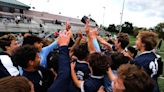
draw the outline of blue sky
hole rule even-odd
[[[59,14],[60,11],[61,13],[61,15],[76,18],[80,18],[84,15],[88,15],[90,14],[92,18],[96,20],[98,24],[103,24],[106,26],[108,26],[110,24],[120,24],[120,12],[121,14],[123,0],[17,0],[36,8],[34,10],[47,12],[54,14]],[[160,22],[164,22],[164,0],[125,0],[125,4],[123,18],[123,22],[126,21],[132,22],[135,25],[133,26],[145,27],[150,28],[148,27],[153,27]],[[104,6],[105,8],[105,9],[103,8]],[[103,21],[104,19],[104,23]]]

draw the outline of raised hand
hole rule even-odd
[[[128,52],[124,51],[123,52],[124,56],[128,57],[130,60],[133,60],[133,58]]]
[[[66,30],[62,32],[60,30],[59,35],[58,42],[59,46],[67,46],[69,43],[71,35],[72,35],[70,31],[66,31]]]
[[[71,28],[70,22],[68,21],[66,21],[66,29],[68,32]]]

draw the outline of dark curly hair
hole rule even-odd
[[[28,66],[29,61],[31,60],[35,60],[35,58],[38,52],[36,48],[34,46],[26,45],[21,47],[20,47],[15,50],[12,55],[12,58],[15,63],[23,68],[27,68]]]
[[[89,53],[87,44],[85,42],[84,44],[80,44],[79,46],[75,48],[74,53],[75,56],[80,60],[86,59],[86,57],[87,57]]]
[[[111,66],[112,70],[117,70],[119,67],[120,66],[123,64],[129,63],[128,62],[128,58],[123,55],[122,53],[118,52],[114,52],[111,54],[112,64]]]
[[[101,76],[105,74],[106,74],[106,72],[110,66],[110,62],[111,62],[106,55],[96,52],[91,54],[90,54],[87,60],[88,61],[91,68],[92,68],[93,74],[93,75],[97,76]]]

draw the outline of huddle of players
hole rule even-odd
[[[139,33],[136,40],[136,46],[140,53],[136,58],[137,50],[132,47],[127,47],[129,43],[129,39],[128,34],[124,33],[118,33],[117,37],[112,45],[98,35],[96,29],[90,29],[90,28],[87,22],[85,30],[87,35],[87,42],[82,42],[83,37],[80,31],[73,46],[69,47],[68,46],[72,37],[72,34],[70,28],[66,31],[60,32],[58,39],[51,44],[47,46],[42,48],[42,39],[38,37],[34,36],[28,36],[24,38],[23,46],[18,47],[16,43],[16,39],[12,38],[9,34],[8,37],[2,37],[0,41],[3,51],[0,56],[1,64],[2,69],[0,75],[1,78],[7,76],[15,76],[20,75],[25,77],[33,83],[35,92],[71,92],[98,92],[96,91],[118,92],[122,91],[129,92],[159,92],[157,78],[159,75],[159,62],[160,57],[153,51],[157,44],[157,36],[155,33],[146,31]],[[55,49],[56,48],[50,60],[47,59],[49,53]],[[7,61],[11,64],[10,70],[3,61]],[[99,46],[98,42],[104,45],[103,51]],[[7,57],[9,59],[3,59]]]

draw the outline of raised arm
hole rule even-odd
[[[96,39],[97,34],[98,34],[96,29],[92,29],[91,31],[89,20],[86,20],[85,31],[88,37],[88,48],[90,53],[97,52],[101,52],[100,47],[97,41],[97,37]]]
[[[107,46],[108,50],[112,50],[112,48],[111,44],[110,44],[101,37],[99,36],[97,36],[97,40],[102,44],[106,46]]]
[[[42,54],[43,58],[44,57],[47,57],[50,52],[54,50],[53,49],[57,47],[58,45],[57,40],[55,41],[48,46],[47,46],[41,49],[43,50],[39,53]],[[46,58],[42,61],[41,60],[41,65],[46,66],[47,66]]]
[[[79,45],[82,38],[82,33],[80,29],[78,32],[78,36],[75,43],[74,44],[71,48],[69,53],[70,57],[72,57],[74,52],[74,49]]]
[[[68,86],[71,78],[70,77],[70,60],[68,46],[69,40],[70,42],[70,37],[69,32],[62,32],[64,33],[60,33],[60,35],[58,39],[58,43],[60,47],[59,48],[59,55],[58,62],[59,60],[58,65],[58,74],[56,79],[48,90],[48,92],[55,92],[53,91],[60,92],[67,92],[68,90]]]
[[[72,79],[74,83],[76,86],[76,87],[81,88],[82,82],[84,81],[78,80],[77,76],[75,72],[75,62],[72,62],[71,65],[71,73]]]
[[[112,68],[108,68],[107,74],[109,79],[112,81],[112,88],[113,92],[123,92],[123,91],[125,88],[123,82],[123,80],[122,80],[118,77],[114,75],[111,69]]]
[[[94,38],[93,39],[93,44],[96,51],[97,52],[101,52],[100,46],[98,42],[96,37]]]
[[[93,44],[93,38],[88,37],[88,49],[90,53],[92,53],[96,52],[96,50]]]

